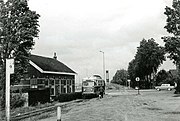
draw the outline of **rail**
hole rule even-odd
[[[22,119],[29,118],[33,116],[35,116],[41,114],[45,112],[49,112],[55,110],[56,110],[57,106],[61,106],[62,107],[68,105],[72,103],[76,103],[81,102],[84,100],[82,99],[78,99],[80,100],[70,101],[72,102],[59,103],[53,106],[42,108],[37,110],[24,113],[17,115],[13,116],[12,115],[10,119],[12,119],[9,121],[18,121]]]

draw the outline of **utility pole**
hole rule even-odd
[[[105,82],[105,65],[104,52],[102,51],[98,51],[101,52],[103,55],[103,78]]]
[[[13,74],[14,72],[14,59],[6,59],[6,121],[10,121],[10,74]]]

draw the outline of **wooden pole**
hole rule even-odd
[[[6,106],[5,104],[6,108],[6,121],[10,121],[10,74],[14,73],[14,59],[6,59]]]
[[[9,66],[7,59],[6,62],[6,120],[9,121],[10,119],[10,79]]]
[[[59,105],[57,108],[57,121],[61,121],[61,107]]]

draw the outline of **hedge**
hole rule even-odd
[[[53,99],[56,101],[63,102],[70,101],[78,99],[82,99],[82,92],[77,92],[73,93],[68,93],[60,94]]]
[[[12,109],[20,107],[23,107],[26,101],[25,97],[21,96],[23,95],[19,93],[13,94],[11,92],[10,101],[10,108]],[[2,108],[5,108],[5,101],[1,96],[0,100]]]

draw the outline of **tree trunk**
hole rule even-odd
[[[180,63],[178,63],[176,67],[176,68],[178,72],[178,76],[177,85],[176,89],[175,94],[180,94]]]

